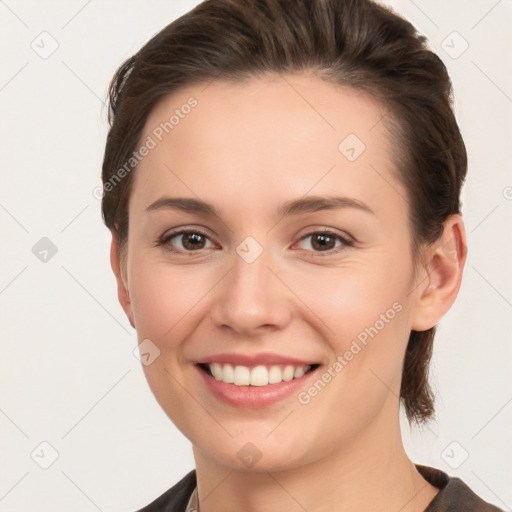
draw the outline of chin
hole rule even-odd
[[[293,440],[288,437],[288,441],[285,445],[281,439],[270,441],[260,434],[256,436],[245,435],[241,438],[225,439],[221,442],[211,442],[207,445],[204,444],[204,437],[195,446],[207,457],[218,464],[237,472],[258,473],[283,471],[300,467],[310,461],[306,460],[313,457],[304,451],[305,445],[304,440]],[[298,451],[298,447],[303,448]]]

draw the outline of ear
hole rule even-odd
[[[418,331],[423,331],[434,327],[447,312],[454,302],[459,291],[467,252],[467,243],[464,224],[461,215],[455,213],[444,222],[444,228],[442,236],[431,246],[426,249],[423,263],[424,273],[418,278],[422,280],[417,287],[418,297],[413,312],[411,329]]]
[[[124,275],[124,269],[121,268],[121,264],[118,238],[113,231],[111,232],[112,236],[110,259],[111,266],[117,281],[118,299],[124,311],[127,316],[132,327],[135,328],[129,292],[127,284],[127,280]]]

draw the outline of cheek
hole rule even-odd
[[[130,277],[130,289],[132,308],[136,320],[139,337],[152,337],[160,341],[183,338],[185,326],[191,324],[191,319],[194,314],[194,308],[200,305],[199,301],[209,288],[209,277],[203,272],[193,271],[186,265],[172,268],[164,263],[152,261],[148,256],[138,258],[134,253],[134,271]],[[180,336],[176,335],[181,332]]]
[[[319,376],[320,383],[315,382],[301,394],[299,404],[303,426],[320,440],[319,450],[329,451],[332,439],[337,439],[340,446],[346,441],[346,448],[385,410],[395,411],[398,407],[402,369],[402,360],[408,338],[408,313],[401,301],[393,301],[396,295],[392,293],[384,297],[380,294],[371,297],[361,293],[354,293],[347,298],[343,292],[333,293],[319,305],[319,311],[325,312],[332,308],[332,316],[328,323],[335,334],[330,333],[326,338],[333,353],[330,365]]]
[[[332,405],[333,412],[339,410],[338,405],[344,403],[364,415],[376,410],[389,393],[399,394],[401,375],[401,364],[410,331],[409,310],[409,278],[406,261],[402,266],[397,266],[391,259],[375,258],[381,265],[353,265],[348,268],[323,269],[315,274],[303,273],[293,287],[302,301],[314,312],[317,328],[323,332],[331,353],[331,373],[337,376],[328,385],[329,391],[323,397]],[[340,364],[333,368],[336,360]]]
[[[360,339],[364,342],[366,328],[376,327],[380,334],[388,330],[392,323],[395,327],[405,319],[406,315],[401,314],[408,300],[408,279],[406,262],[402,267],[402,271],[398,272],[396,265],[389,260],[376,258],[377,263],[368,264],[348,262],[339,268],[319,268],[314,271],[285,275],[285,279],[290,285],[304,304],[317,317],[317,321],[324,325],[323,331],[333,341],[334,349],[345,350],[347,342],[361,334]]]
[[[158,347],[159,355],[151,364],[142,366],[148,383],[157,401],[168,416],[181,432],[190,432],[191,428],[188,417],[201,417],[200,411],[193,411],[193,407],[185,408],[184,404],[190,405],[190,396],[186,390],[182,364],[182,349],[185,340],[189,339],[199,321],[197,315],[201,307],[200,300],[210,287],[205,275],[198,279],[190,277],[197,275],[185,266],[178,268],[172,268],[143,254],[138,255],[133,251],[133,270],[129,277],[132,308],[134,314],[139,342],[148,339]]]

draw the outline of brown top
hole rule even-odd
[[[424,512],[504,512],[503,510],[486,502],[479,497],[459,478],[450,476],[441,470],[419,464],[415,464],[418,471],[428,482],[440,490],[427,507]],[[136,512],[200,512],[197,499],[195,470],[192,470],[171,488],[150,504]]]

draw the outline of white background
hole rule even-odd
[[[145,1],[97,0],[48,1],[0,0],[0,149],[1,153],[0,210],[1,261],[0,272],[0,511],[132,511],[152,501],[194,467],[190,445],[160,409],[133,354],[137,340],[118,303],[114,278],[109,266],[109,233],[100,220],[100,202],[92,192],[98,186],[107,126],[104,105],[108,83],[118,65],[167,24],[199,2],[192,0]],[[399,0],[390,3],[423,33],[446,64],[454,82],[457,115],[469,153],[469,174],[462,198],[470,252],[458,300],[439,326],[431,375],[437,394],[437,420],[421,430],[403,423],[404,440],[412,460],[434,466],[463,479],[478,495],[508,511],[512,506],[512,388],[510,379],[512,310],[512,175],[511,171],[512,137],[512,2],[508,0],[451,1]],[[44,264],[31,249],[43,237],[48,237],[59,251]],[[53,38],[59,44],[55,52],[45,60],[30,46],[44,43],[47,50]],[[60,454],[47,470],[37,465],[51,462],[51,450],[44,440]],[[452,58],[464,42],[455,31],[470,45],[458,58]]]

